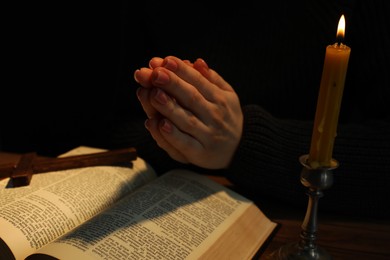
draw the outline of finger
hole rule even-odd
[[[153,57],[149,62],[149,68],[153,69],[154,68],[161,66],[163,66],[164,59],[163,59],[159,57]],[[184,63],[190,66],[194,66],[193,65],[189,60],[183,60]]]
[[[154,140],[156,141],[157,145],[167,152],[171,158],[178,161],[182,163],[188,163],[188,161],[184,155],[177,149],[173,146],[165,139],[161,133],[162,128],[164,128],[163,132],[164,131],[171,131],[169,125],[164,126],[165,122],[163,121],[161,124],[161,120],[153,119],[147,119],[145,122],[145,126],[150,133]]]
[[[162,66],[167,69],[173,72],[184,81],[192,85],[208,100],[212,102],[216,96],[219,92],[216,90],[227,89],[232,90],[229,84],[225,82],[225,86],[221,87],[217,86],[214,82],[222,83],[222,81],[217,79],[218,74],[211,70],[208,70],[212,73],[207,77],[203,76],[199,71],[192,66],[186,66],[186,63],[176,57],[172,56],[169,56],[164,59]],[[209,77],[211,77],[212,81],[209,80]]]
[[[153,57],[149,62],[149,68],[144,67],[139,69],[135,70],[134,75],[134,80],[142,86],[145,87],[152,87],[153,85],[151,84],[150,77],[153,69],[158,67],[162,66],[164,60],[162,58],[158,57]]]
[[[202,59],[199,58],[194,62],[193,67],[196,69],[205,77],[211,81],[209,77],[210,77],[209,70],[209,68],[206,62]]]
[[[212,104],[192,85],[179,77],[174,73],[162,67],[159,67],[153,70],[151,78],[152,84],[163,90],[167,94],[175,99],[177,103],[179,103],[181,107],[190,111],[196,116],[200,118],[203,122],[207,121],[208,116],[208,112],[211,108]],[[212,84],[209,81],[208,84]]]
[[[135,81],[141,85],[142,87],[149,88],[153,87],[153,85],[150,79],[150,78],[152,74],[152,69],[148,68],[140,68],[142,69],[137,69],[134,73],[134,77]]]
[[[230,84],[225,81],[217,72],[209,68],[207,64],[203,59],[199,58],[194,62],[193,67],[196,69],[205,77],[210,81],[220,88],[224,90],[230,91],[234,91]]]
[[[194,65],[190,62],[192,61],[187,60],[183,60],[184,63],[190,66],[192,66]]]
[[[150,82],[150,77],[152,70],[147,68],[141,68],[140,70],[136,70],[134,74],[134,80],[144,87],[142,88],[137,89],[137,96],[145,112],[149,119],[150,118],[155,117],[158,113],[151,105],[148,97],[150,93],[148,92],[146,88],[148,88],[152,87],[151,80]],[[149,62],[149,66],[150,68],[154,68],[162,65],[163,59],[158,57],[153,57]],[[189,61],[188,60],[184,61],[186,62],[190,65],[191,65]]]
[[[149,62],[149,68],[153,69],[154,68],[161,66],[163,62],[163,59],[159,57],[153,57]]]
[[[150,100],[150,89],[144,88],[145,87],[141,87],[139,88],[138,88],[136,93],[139,101],[140,101],[142,107],[146,114],[148,118],[153,118],[157,116],[158,115],[158,111],[151,105]]]
[[[203,123],[201,119],[196,116],[190,111],[184,108],[172,98],[168,95],[162,90],[158,88],[152,88],[150,98],[150,103],[156,111],[164,117],[172,121],[174,125],[182,131],[192,136],[200,142],[203,143],[207,140],[207,136],[209,131],[209,127]]]
[[[168,143],[170,151],[169,154],[175,154],[175,151],[184,151],[180,152],[180,156],[184,161],[190,162],[190,158],[194,158],[198,154],[205,150],[202,144],[192,136],[185,133],[179,130],[172,122],[164,118],[160,120],[158,125],[161,136],[164,140],[164,142]]]

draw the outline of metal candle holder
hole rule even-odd
[[[300,234],[300,241],[295,243],[285,245],[280,248],[271,254],[270,259],[308,259],[312,260],[329,259],[333,259],[325,250],[315,244],[317,236],[317,228],[318,202],[321,197],[323,197],[323,190],[330,188],[333,184],[333,170],[338,167],[339,163],[335,160],[332,159],[332,166],[328,167],[322,167],[314,169],[307,164],[308,155],[303,155],[298,159],[303,166],[300,177],[301,183],[308,188],[307,193],[309,197],[307,211],[303,222],[301,226],[302,230]]]

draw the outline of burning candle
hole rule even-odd
[[[339,21],[337,32],[337,41],[332,45],[327,46],[319,92],[312,136],[310,151],[308,158],[308,163],[312,168],[325,167],[332,167],[332,155],[334,143],[334,140],[337,134],[337,127],[340,108],[350,53],[351,49],[340,41],[344,40],[345,28],[345,19],[343,14]]]

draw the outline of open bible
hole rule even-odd
[[[125,165],[96,166],[49,172],[35,175],[29,186],[8,188],[8,179],[0,180],[0,260],[17,259],[198,259],[251,259],[267,240],[278,225],[269,219],[252,201],[203,175],[183,169],[175,169],[158,177],[150,165],[139,157]],[[78,147],[69,154],[99,152],[102,150],[86,147]]]

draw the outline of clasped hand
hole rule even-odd
[[[233,88],[215,71],[209,68],[203,59],[197,59],[194,63],[172,56],[168,56],[163,59],[158,57],[152,58],[149,63],[149,67],[144,67],[135,71],[134,78],[142,86],[137,89],[137,96],[148,118],[145,122],[145,126],[159,146],[163,149],[174,159],[183,163],[191,163],[198,166],[210,169],[220,169],[228,167],[240,142],[243,125],[243,115],[239,99]]]

